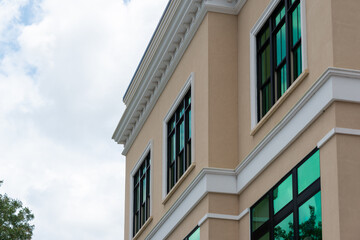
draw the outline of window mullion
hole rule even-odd
[[[273,31],[273,25],[274,27],[273,20],[272,16],[269,20],[270,38],[270,79],[271,97],[271,106],[273,106],[276,100],[275,97],[275,86],[274,71],[275,65],[274,67],[275,59],[275,43],[274,38],[275,34]]]
[[[286,41],[286,71],[287,83],[287,87],[288,89],[291,83],[291,66],[290,60],[291,62],[290,55],[290,45],[291,41],[290,40],[291,32],[290,18],[290,14],[288,10],[289,8],[289,4],[288,0],[285,0],[285,15]]]
[[[293,208],[294,224],[293,222],[294,229],[294,240],[298,240],[299,236],[299,232],[298,209],[298,181],[297,172],[297,168],[294,168],[293,171],[292,175],[293,177],[293,199],[294,205],[293,203],[294,209]]]
[[[273,191],[271,190],[269,194],[269,228],[270,240],[273,240],[274,238],[274,212],[273,205],[274,207],[273,200]]]

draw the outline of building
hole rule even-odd
[[[331,240],[360,239],[358,231],[360,224],[360,146],[360,0],[171,0],[165,11],[124,97],[126,108],[112,138],[125,147],[126,167],[125,239],[211,239],[215,240],[234,239],[321,239]]]

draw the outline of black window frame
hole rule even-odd
[[[192,234],[196,232],[200,227],[197,225],[183,240],[189,240],[189,239],[192,235]]]
[[[283,66],[286,66],[286,91],[302,72],[303,70],[301,66],[300,71],[294,66],[298,59],[296,59],[297,55],[296,51],[300,48],[300,53],[302,46],[302,36],[300,36],[296,43],[293,43],[292,24],[292,19],[291,14],[295,11],[298,6],[301,8],[300,0],[295,0],[292,4],[292,0],[281,0],[275,9],[262,27],[258,34],[256,36],[256,46],[257,92],[257,121],[260,121],[272,107],[283,94],[281,91],[281,85],[279,85],[277,77]],[[286,54],[284,59],[276,66],[276,35],[285,24],[286,46]],[[266,51],[267,46],[270,46],[270,75],[262,84],[261,58],[261,54]],[[262,92],[268,85],[270,89],[270,100],[268,109],[264,109],[262,96]],[[275,26],[276,16],[281,12],[279,11],[285,6],[285,15],[280,21],[277,26]],[[269,35],[265,42],[261,44],[261,35],[269,28]],[[301,65],[303,60],[303,56],[301,56]],[[301,15],[300,17],[300,23],[301,21]]]
[[[250,208],[250,230],[251,240],[256,240],[262,237],[267,233],[269,233],[269,239],[272,240],[274,239],[274,227],[291,214],[293,214],[294,240],[300,240],[299,233],[299,207],[312,197],[321,191],[321,176],[306,188],[302,192],[298,193],[298,179],[297,175],[299,167],[305,162],[314,154],[320,149],[316,147],[289,172],[279,181]],[[276,213],[274,213],[273,200],[273,194],[275,189],[285,180],[292,175],[292,200],[283,207]],[[269,219],[259,227],[253,232],[253,226],[252,222],[253,216],[253,209],[262,201],[268,197],[269,205]]]
[[[176,110],[173,114],[170,119],[167,123],[167,194],[173,188],[181,177],[186,171],[191,164],[191,113],[191,101],[192,103],[191,94],[191,87],[185,95],[181,101],[178,105]],[[175,136],[175,158],[172,162],[172,140],[171,142],[173,136]],[[180,130],[182,122],[184,125],[184,133],[182,140]],[[183,141],[184,146],[180,149],[180,142]]]
[[[133,238],[150,217],[150,188],[151,166],[150,151],[143,160],[140,166],[136,172],[133,176],[133,207],[132,211],[133,215],[133,225],[132,229],[133,233]],[[144,189],[143,180],[146,179],[145,193],[146,197],[145,196],[145,201],[141,202],[143,198]],[[140,204],[139,209],[137,209],[137,200]],[[139,194],[140,194],[138,197],[137,190],[140,187]]]

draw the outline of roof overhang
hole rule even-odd
[[[124,149],[123,153],[125,156],[150,113],[155,104],[196,32],[207,12],[215,12],[235,15],[239,13],[246,0],[171,0],[168,5],[133,77],[123,99],[126,105],[126,109],[112,137],[118,144],[124,144]]]

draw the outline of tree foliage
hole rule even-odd
[[[306,221],[300,224],[299,225],[299,232],[301,239],[308,240],[321,240],[322,238],[322,223],[320,220],[317,225],[316,222],[315,207],[311,206],[309,206],[310,216],[310,218]],[[293,240],[294,238],[294,226],[292,222],[288,222],[289,227],[289,231],[287,231],[278,226],[274,228],[274,239],[279,240]]]
[[[27,240],[31,239],[33,233],[34,225],[29,224],[34,218],[34,216],[28,208],[23,206],[21,201],[10,198],[5,194],[4,195],[0,194],[0,240]],[[3,183],[0,181],[0,185]]]

